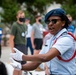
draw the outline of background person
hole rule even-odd
[[[14,47],[18,49],[22,52],[27,55],[27,48],[25,44],[26,42],[25,37],[25,33],[26,27],[24,23],[25,21],[25,13],[21,10],[20,9],[17,13],[16,17],[17,19],[17,21],[12,25],[10,37],[10,46],[13,54],[15,51],[13,49]],[[22,71],[17,71],[19,70],[14,69],[13,75],[22,75]],[[27,62],[23,61],[19,63],[24,64]]]
[[[42,47],[43,43],[43,24],[42,26],[41,21],[42,17],[40,15],[36,15],[35,18],[36,21],[33,25],[31,36],[31,38],[32,46],[34,50],[34,54],[38,54],[40,51]]]
[[[30,23],[30,19],[29,18],[25,18],[25,23],[27,26],[27,30],[26,34],[27,44],[26,42],[27,49],[29,46],[32,56],[33,54],[33,50],[31,40],[31,38],[32,26]]]
[[[67,29],[69,33],[70,32],[74,34],[75,30],[75,27],[72,23],[73,20],[71,15],[69,14],[67,14],[68,20],[69,18],[69,24]]]

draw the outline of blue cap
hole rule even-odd
[[[25,18],[25,20],[30,20],[30,18]]]
[[[60,8],[56,8],[58,9],[54,9],[48,12],[45,16],[45,24],[47,22],[49,17],[53,16],[57,16],[61,17],[61,19],[65,20],[67,25],[69,24],[69,20],[66,15],[66,12],[62,9]]]

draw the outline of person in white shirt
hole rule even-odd
[[[76,64],[75,60],[76,62],[75,55],[76,57],[75,43],[76,37],[74,40],[74,36],[73,38],[72,34],[68,33],[67,29],[69,22],[68,17],[67,19],[66,13],[63,9],[59,8],[55,9],[54,9],[48,12],[45,16],[45,23],[47,23],[50,34],[52,34],[51,38],[48,40],[47,41],[45,45],[43,47],[40,53],[36,55],[25,55],[16,49],[15,48],[13,49],[17,52],[16,53],[12,53],[11,56],[11,57],[15,59],[14,61],[12,58],[13,62],[11,65],[15,68],[19,70],[23,70],[28,71],[33,70],[37,67],[43,62],[48,62],[48,61],[50,62],[49,67],[50,71],[50,75],[76,75]],[[31,61],[31,62],[24,65],[22,65],[15,61],[16,60],[20,61],[24,60],[27,61]]]
[[[30,18],[25,18],[25,23],[27,26],[27,30],[26,34],[27,44],[26,43],[27,49],[29,46],[32,56],[33,54],[33,50],[31,40],[31,38],[32,26],[30,23]]]

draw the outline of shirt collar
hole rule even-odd
[[[64,33],[67,33],[67,29],[65,28],[63,29],[57,33],[54,37],[57,38]]]

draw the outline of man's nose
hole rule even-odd
[[[51,26],[53,25],[53,22],[51,20],[48,25]]]

